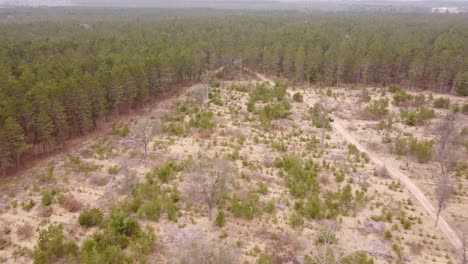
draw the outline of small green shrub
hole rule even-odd
[[[41,201],[42,205],[47,206],[51,205],[53,201],[54,195],[54,193],[50,191],[43,191]]]
[[[413,111],[408,111],[402,110],[401,113],[401,117],[406,125],[412,126],[421,125],[422,125],[427,121],[431,119],[435,118],[435,111],[432,109],[425,107],[420,107]]]
[[[266,255],[261,255],[258,260],[257,263],[260,264],[273,264],[274,262],[272,258],[270,256]]]
[[[394,93],[393,97],[393,101],[395,105],[399,106],[404,104],[413,99],[413,97],[412,95],[407,93],[405,90],[399,89]]]
[[[463,105],[461,112],[466,115],[468,115],[468,103],[467,103]]]
[[[439,108],[448,109],[450,106],[450,99],[448,98],[438,97],[440,98],[436,98],[433,103],[434,108]]]
[[[393,144],[391,148],[391,152],[399,156],[410,155],[415,156],[419,163],[425,163],[431,160],[432,158],[433,141],[429,140],[419,140],[411,135],[406,137],[398,136],[393,140]]]
[[[24,211],[28,212],[35,206],[35,202],[31,199],[28,199],[27,201],[23,203],[22,208]]]
[[[103,220],[103,214],[99,209],[95,208],[92,209],[87,211],[82,212],[79,216],[78,220],[80,225],[86,227],[88,227],[97,226],[101,224]]]
[[[225,217],[225,213],[223,211],[219,211],[215,220],[217,226],[222,227],[224,226],[226,220]]]
[[[303,224],[304,222],[303,217],[299,214],[295,212],[293,212],[290,216],[290,225],[293,227],[297,227]]]
[[[290,115],[290,111],[289,111],[291,107],[289,103],[286,101],[282,101],[284,102],[276,103],[271,103],[266,105],[262,108],[260,109],[258,114],[259,114],[260,121],[263,127],[267,129],[271,127],[272,120],[275,119],[285,118]]]
[[[296,92],[293,96],[293,100],[296,102],[303,102],[303,97],[301,93],[300,92]]]
[[[276,207],[275,202],[273,200],[269,200],[271,201],[268,201],[265,207],[265,212],[269,213],[270,214],[271,214],[275,211]]]
[[[78,253],[78,247],[74,241],[67,241],[63,234],[63,226],[58,224],[50,224],[47,229],[44,229],[39,232],[39,236],[36,247],[34,251],[34,264],[45,263],[50,263],[54,260],[64,257],[64,256],[77,257]]]
[[[388,87],[388,91],[392,93],[396,93],[396,92],[401,90],[401,88],[395,85],[391,85]]]
[[[190,120],[189,125],[192,127],[199,128],[197,129],[208,131],[212,131],[215,126],[216,125],[212,119],[213,117],[213,112],[209,111],[204,111],[196,114],[195,117]]]
[[[148,180],[152,181],[155,176],[157,176],[163,183],[167,183],[175,174],[183,169],[183,165],[179,164],[178,164],[174,161],[167,161],[165,164],[160,167],[156,167],[151,170],[146,176]]]
[[[234,217],[241,218],[249,219],[249,220],[254,218],[257,213],[260,212],[259,196],[256,194],[251,193],[249,196],[244,199],[240,199],[235,196],[232,199],[231,203],[231,207],[230,209]]]
[[[125,124],[118,122],[114,122],[112,125],[112,134],[117,135],[121,137],[127,137],[130,132],[130,131],[129,127]]]
[[[112,166],[111,165],[108,169],[108,173],[112,175],[116,175],[119,171],[120,170],[120,166],[116,165]]]
[[[381,99],[374,101],[366,107],[366,111],[374,118],[380,118],[388,114],[388,108],[389,102],[388,104],[388,99],[384,98],[386,99]]]
[[[374,259],[368,256],[367,253],[363,252],[357,252],[349,255],[345,256],[341,259],[340,264],[374,264]]]

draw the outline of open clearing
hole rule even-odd
[[[432,162],[420,163],[412,158],[402,160],[387,149],[364,151],[384,137],[407,131],[416,135],[430,137],[430,130],[396,125],[384,132],[375,128],[378,121],[359,119],[361,90],[348,88],[289,87],[282,100],[261,98],[255,102],[254,111],[247,106],[253,92],[262,81],[272,84],[266,77],[259,76],[261,80],[221,81],[212,92],[207,103],[198,106],[190,92],[200,89],[199,85],[192,87],[186,94],[158,106],[137,118],[120,123],[106,135],[100,136],[76,150],[50,159],[47,165],[32,169],[23,175],[7,180],[0,191],[1,256],[6,263],[30,263],[39,232],[51,223],[62,223],[66,237],[80,243],[101,227],[81,227],[78,220],[81,212],[97,207],[107,216],[113,207],[124,208],[135,199],[135,188],[149,181],[171,197],[174,212],[165,207],[157,218],[151,218],[144,206],[128,215],[137,219],[141,226],[150,226],[154,231],[156,242],[147,255],[148,263],[168,263],[189,253],[194,243],[229,251],[238,263],[255,263],[261,259],[270,259],[275,263],[307,263],[327,249],[319,242],[325,226],[330,226],[338,239],[328,245],[338,257],[363,252],[374,258],[375,263],[454,263],[458,257],[455,247],[459,242],[450,227],[462,231],[468,217],[467,192],[456,192],[439,222],[440,228],[434,228],[433,195],[437,165]],[[236,171],[224,194],[213,210],[213,219],[209,220],[206,204],[195,201],[187,188],[186,164],[203,157],[222,157],[232,163]],[[135,132],[139,122],[146,118],[160,119],[164,117],[164,130],[150,142],[147,161],[144,157],[144,149]],[[332,124],[333,130],[314,127],[310,109],[317,103],[324,104],[337,119]],[[289,105],[288,113],[278,118],[262,119],[265,106],[285,103]],[[456,178],[460,191],[468,184],[466,174]],[[393,176],[401,175],[399,181],[382,173],[381,160],[385,160],[386,169]],[[368,88],[371,98],[381,98],[381,89]],[[170,163],[176,164],[166,175],[158,169],[171,167]],[[226,216],[223,224],[217,224],[220,211]],[[50,204],[44,203],[45,192],[52,196]],[[466,99],[454,97],[451,102],[466,103]],[[459,124],[468,124],[464,114]],[[294,99],[296,93],[302,94],[302,100]],[[320,205],[314,206],[313,199],[320,201]],[[391,111],[396,113],[398,109],[392,105]],[[127,126],[130,133],[121,133]],[[320,189],[311,194],[311,187]],[[441,118],[443,109],[436,115]],[[454,226],[455,221],[463,226]]]

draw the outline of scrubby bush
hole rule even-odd
[[[114,122],[112,125],[112,134],[117,135],[121,137],[126,137],[130,132],[130,131],[129,127],[125,124],[118,122]]]
[[[176,136],[184,136],[186,133],[186,129],[184,125],[181,125],[177,123],[171,122],[170,123],[166,123],[163,128],[163,131],[166,133]]]
[[[115,263],[131,263],[132,259],[141,262],[145,262],[144,258],[150,251],[154,243],[155,239],[152,228],[141,229],[137,221],[127,215],[124,211],[114,208],[111,212],[109,217],[105,222],[106,224],[103,232],[97,232],[84,240],[82,245],[81,252],[80,263],[96,263],[96,259],[100,263],[104,263],[108,264]],[[133,258],[127,255],[126,250],[128,248]]]
[[[432,109],[425,107],[420,107],[414,111],[404,111],[406,110],[401,111],[401,117],[406,125],[412,126],[421,125],[422,125],[427,121],[431,119],[435,118],[435,111]]]
[[[34,264],[45,263],[50,263],[54,260],[56,260],[66,256],[74,258],[78,255],[78,247],[74,241],[70,241],[66,240],[63,234],[63,226],[58,224],[50,224],[47,229],[40,230],[39,236],[36,247],[34,251]]]
[[[391,149],[392,153],[393,153],[399,156],[410,155],[415,156],[419,163],[426,163],[432,159],[432,154],[433,142],[430,140],[419,140],[411,135],[406,137],[398,136],[393,140],[393,144]]]
[[[248,91],[252,88],[250,86],[246,84],[235,83],[231,84],[228,88],[230,90],[234,90],[240,92],[250,92]]]
[[[217,226],[222,227],[224,226],[226,220],[225,219],[225,213],[223,211],[219,211],[217,216],[215,220]]]
[[[191,118],[189,125],[192,127],[198,128],[200,130],[208,131],[212,131],[215,126],[216,125],[212,119],[213,115],[213,112],[209,111],[204,111],[196,114],[195,117]]]
[[[297,212],[293,212],[290,216],[289,220],[292,227],[296,227],[302,225],[304,222],[303,217],[299,214]]]
[[[179,164],[174,161],[167,161],[165,164],[160,167],[155,167],[149,172],[148,172],[146,176],[151,183],[156,176],[164,183],[167,183],[175,174],[183,169],[183,165]]]
[[[381,99],[374,101],[366,107],[366,111],[374,118],[380,118],[388,114],[388,108],[389,102],[388,104],[388,99],[384,98],[385,99]]]
[[[399,106],[413,99],[413,96],[405,91],[406,90],[399,89],[394,93],[393,97],[393,101],[395,105]]]
[[[316,171],[316,167],[311,160],[304,161],[294,156],[286,156],[281,159],[276,160],[275,164],[277,168],[282,168],[285,173],[286,173],[285,178],[286,183],[290,191],[291,195],[298,198],[304,198],[307,194],[312,193],[319,193],[319,185],[317,180]]]
[[[29,199],[25,202],[23,202],[22,207],[22,208],[24,211],[28,212],[35,206],[35,202],[31,199]]]
[[[341,259],[340,264],[374,264],[374,259],[370,257],[364,252],[358,252],[345,256]]]
[[[369,94],[368,90],[365,88],[364,87],[361,91],[361,100],[362,102],[366,102],[366,103],[371,101],[371,96]]]
[[[466,115],[468,115],[468,103],[467,103],[463,105],[461,112]]]
[[[249,219],[253,219],[254,218],[256,214],[260,212],[260,207],[259,198],[257,194],[252,193],[247,196],[247,197],[243,199],[239,199],[238,197],[234,196],[232,199],[231,203],[231,207],[230,209],[234,217],[241,218]]]
[[[323,217],[322,206],[322,202],[320,198],[317,194],[312,194],[314,195],[309,195],[309,196],[306,200],[306,202],[303,209],[303,213],[309,218],[314,219],[322,219]]]
[[[401,90],[401,88],[395,85],[391,85],[388,87],[388,91],[392,93],[396,93],[396,92]]]
[[[301,93],[300,92],[296,92],[293,96],[293,100],[296,102],[303,102],[303,97]]]
[[[169,189],[161,189],[160,186],[148,179],[148,183],[139,184],[133,189],[131,201],[125,205],[126,210],[137,213],[139,217],[145,218],[154,221],[158,221],[160,217],[163,213],[166,213],[169,220],[176,222],[179,211],[177,204],[180,198],[180,194],[176,187]]]
[[[223,102],[221,98],[221,90],[218,88],[214,88],[216,89],[212,89],[209,93],[208,96],[210,104],[214,104],[220,106],[224,105],[223,104]]]
[[[276,207],[275,202],[273,200],[269,200],[271,201],[268,201],[265,207],[265,212],[269,213],[270,214],[271,214],[275,211]]]
[[[108,173],[112,175],[116,175],[119,172],[120,166],[116,165],[112,166],[111,165],[108,169]]]
[[[290,111],[289,111],[291,107],[289,103],[287,101],[283,101],[279,103],[271,103],[266,105],[262,108],[260,109],[258,114],[259,114],[260,121],[263,127],[267,129],[271,127],[271,124],[272,120],[276,119],[285,118],[290,115]]]
[[[434,108],[439,108],[448,109],[450,106],[450,100],[449,98],[439,97],[440,98],[436,98],[433,103]]]
[[[93,208],[93,209],[82,212],[79,216],[78,220],[80,225],[86,227],[98,226],[102,223],[103,219],[103,213],[97,208]]]
[[[43,191],[41,201],[42,205],[47,206],[51,205],[52,204],[55,193],[54,191]]]

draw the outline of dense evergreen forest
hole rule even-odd
[[[35,11],[22,12],[18,19],[13,11],[1,17],[0,21],[0,174],[11,167],[21,166],[24,154],[40,154],[62,147],[68,139],[85,134],[98,128],[99,124],[152,103],[163,95],[176,90],[188,83],[199,81],[204,71],[224,66],[229,71],[234,62],[241,62],[247,67],[272,75],[304,83],[332,86],[345,84],[368,85],[383,85],[396,84],[409,89],[430,89],[438,92],[468,95],[468,20],[466,15],[455,16],[413,14],[315,13],[311,14],[288,12],[255,12],[200,10],[109,10],[99,20],[100,12],[89,9],[59,9],[46,11],[57,14],[50,20],[44,19],[44,9],[38,9],[38,19],[34,20]]]

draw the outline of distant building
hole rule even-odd
[[[91,29],[91,25],[87,24],[80,24],[80,28],[88,30]]]
[[[455,7],[433,7],[432,9],[432,13],[435,14],[455,14],[466,13],[466,12],[465,8]]]

